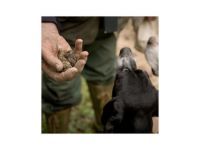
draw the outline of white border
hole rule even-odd
[[[18,1],[11,1],[1,2],[0,9],[1,14],[0,33],[1,43],[0,66],[1,70],[0,81],[1,100],[0,119],[1,117],[0,130],[1,142],[0,149],[42,149],[55,150],[63,148],[70,149],[123,149],[159,149],[198,149],[199,134],[200,128],[199,113],[200,115],[199,102],[200,98],[199,93],[200,74],[199,63],[200,50],[199,43],[200,24],[199,21],[199,4],[191,1],[146,1],[142,0],[138,1],[76,1],[70,2],[66,1],[30,1],[20,0]],[[126,15],[130,16],[143,15],[154,15],[159,16],[160,20],[160,98],[160,123],[159,134],[153,135],[80,135],[76,134],[58,135],[41,135],[41,122],[40,118],[41,108],[40,104],[41,96],[41,75],[40,26],[40,17],[44,15],[66,15],[103,16],[107,15],[111,16]]]

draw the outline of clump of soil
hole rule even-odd
[[[58,56],[58,58],[62,61],[63,65],[63,70],[61,71],[66,71],[68,69],[74,67],[79,58],[79,54],[78,56],[73,50],[68,50],[70,51],[65,52],[67,51],[59,51]]]

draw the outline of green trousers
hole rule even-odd
[[[101,103],[106,103],[111,97],[112,88],[113,82],[115,75],[116,58],[115,54],[116,44],[116,37],[112,34],[104,34],[101,32],[93,43],[89,45],[84,45],[83,49],[89,51],[89,56],[86,64],[82,73],[82,74],[89,84],[89,89],[90,91],[96,118],[97,126],[101,125],[100,124],[100,118],[102,107],[105,105]],[[78,76],[74,79],[70,81],[66,81],[61,83],[54,81],[44,74],[42,76],[42,110],[46,115],[47,119],[47,123],[51,124],[49,128],[50,132],[64,132],[68,131],[62,127],[59,126],[63,126],[61,125],[57,125],[58,129],[54,127],[52,119],[53,120],[59,120],[58,117],[68,116],[69,111],[64,111],[79,103],[81,100],[81,83],[80,76]],[[62,122],[64,127],[68,123],[66,123],[69,119],[63,118],[64,121],[55,121],[59,124]],[[66,112],[66,116],[62,114]],[[63,113],[57,113],[61,111]],[[56,119],[56,114],[58,118]]]

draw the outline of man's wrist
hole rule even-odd
[[[57,27],[54,23],[47,22],[43,22],[42,25],[42,30],[48,30],[49,32],[59,34]]]

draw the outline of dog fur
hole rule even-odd
[[[158,92],[152,84],[147,73],[141,70],[137,69],[136,64],[131,51],[129,48],[123,48],[120,52],[116,77],[113,89],[112,98],[105,106],[103,110],[102,117],[102,123],[104,127],[104,132],[107,133],[152,133],[152,125],[153,127],[152,118],[154,116],[158,116]]]

